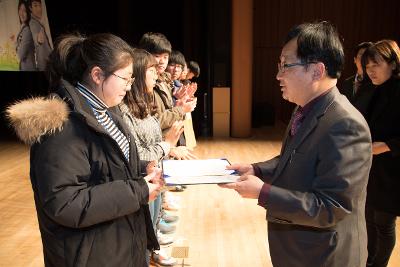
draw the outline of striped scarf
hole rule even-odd
[[[76,87],[80,94],[87,100],[91,107],[98,122],[102,125],[112,138],[116,141],[127,160],[129,161],[129,155],[130,147],[129,142],[127,138],[118,128],[115,123],[112,119],[107,111],[108,107],[105,103],[89,90],[84,86],[78,82],[77,87]]]

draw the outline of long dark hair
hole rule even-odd
[[[149,91],[146,85],[146,72],[148,68],[157,66],[157,62],[153,55],[145,50],[141,49],[135,49],[133,55],[133,76],[135,79],[130,91],[128,91],[124,99],[125,104],[128,106],[129,110],[133,115],[134,117],[142,119],[146,118],[150,114],[152,117],[156,112],[156,105],[154,101],[154,93]]]
[[[62,35],[57,41],[55,48],[50,55],[48,61],[46,70],[51,88],[57,87],[63,78],[75,86],[78,82],[82,82],[87,80],[90,72],[93,67],[98,66],[104,73],[106,79],[115,71],[128,65],[133,62],[133,49],[122,39],[110,33],[102,33],[96,34],[86,37],[79,34],[79,33]]]
[[[24,0],[19,0],[18,6],[17,10],[20,23],[20,24],[24,24],[28,26],[29,26],[29,23],[31,18],[31,14],[30,10],[28,6],[28,3]],[[27,18],[25,22],[22,22],[20,17],[19,16],[19,10],[22,4],[23,5],[24,5],[27,15]]]

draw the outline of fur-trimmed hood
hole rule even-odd
[[[6,110],[6,115],[8,118],[18,137],[27,144],[31,145],[36,142],[40,142],[41,138],[45,135],[52,134],[60,130],[61,132],[64,122],[68,120],[69,108],[66,102],[56,97],[49,98],[39,97],[35,98],[19,101],[9,106]]]

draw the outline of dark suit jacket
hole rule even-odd
[[[373,160],[368,187],[368,197],[367,204],[372,206],[379,210],[385,211],[396,215],[400,215],[400,126],[400,79],[390,79],[381,85],[376,87],[374,96],[368,108],[367,120],[370,127],[373,141],[378,141],[385,142],[392,151],[373,156]]]
[[[372,96],[375,87],[368,78],[366,78],[362,81],[360,86],[358,90],[354,93],[355,79],[355,75],[353,75],[346,79],[343,83],[341,93],[345,95],[349,100],[364,116],[365,117],[366,116],[367,108]]]
[[[267,209],[268,233],[270,252],[274,267],[317,266],[357,267],[365,266],[367,255],[367,239],[364,213],[368,175],[371,163],[371,138],[367,123],[363,117],[335,87],[327,94],[317,101],[305,119],[294,137],[285,137],[280,156],[268,161],[256,164],[260,169],[264,179],[271,187],[265,207]]]

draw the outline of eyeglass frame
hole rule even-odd
[[[305,66],[311,64],[315,64],[319,62],[303,62],[289,63],[285,63],[283,64],[278,62],[277,64],[278,66],[278,72],[285,73],[286,69],[289,68],[296,66]]]
[[[126,85],[125,85],[126,87],[130,86],[134,83],[135,79],[135,77],[132,77],[128,78],[122,77],[114,73],[111,73],[111,75],[113,75],[125,81],[126,81]]]

